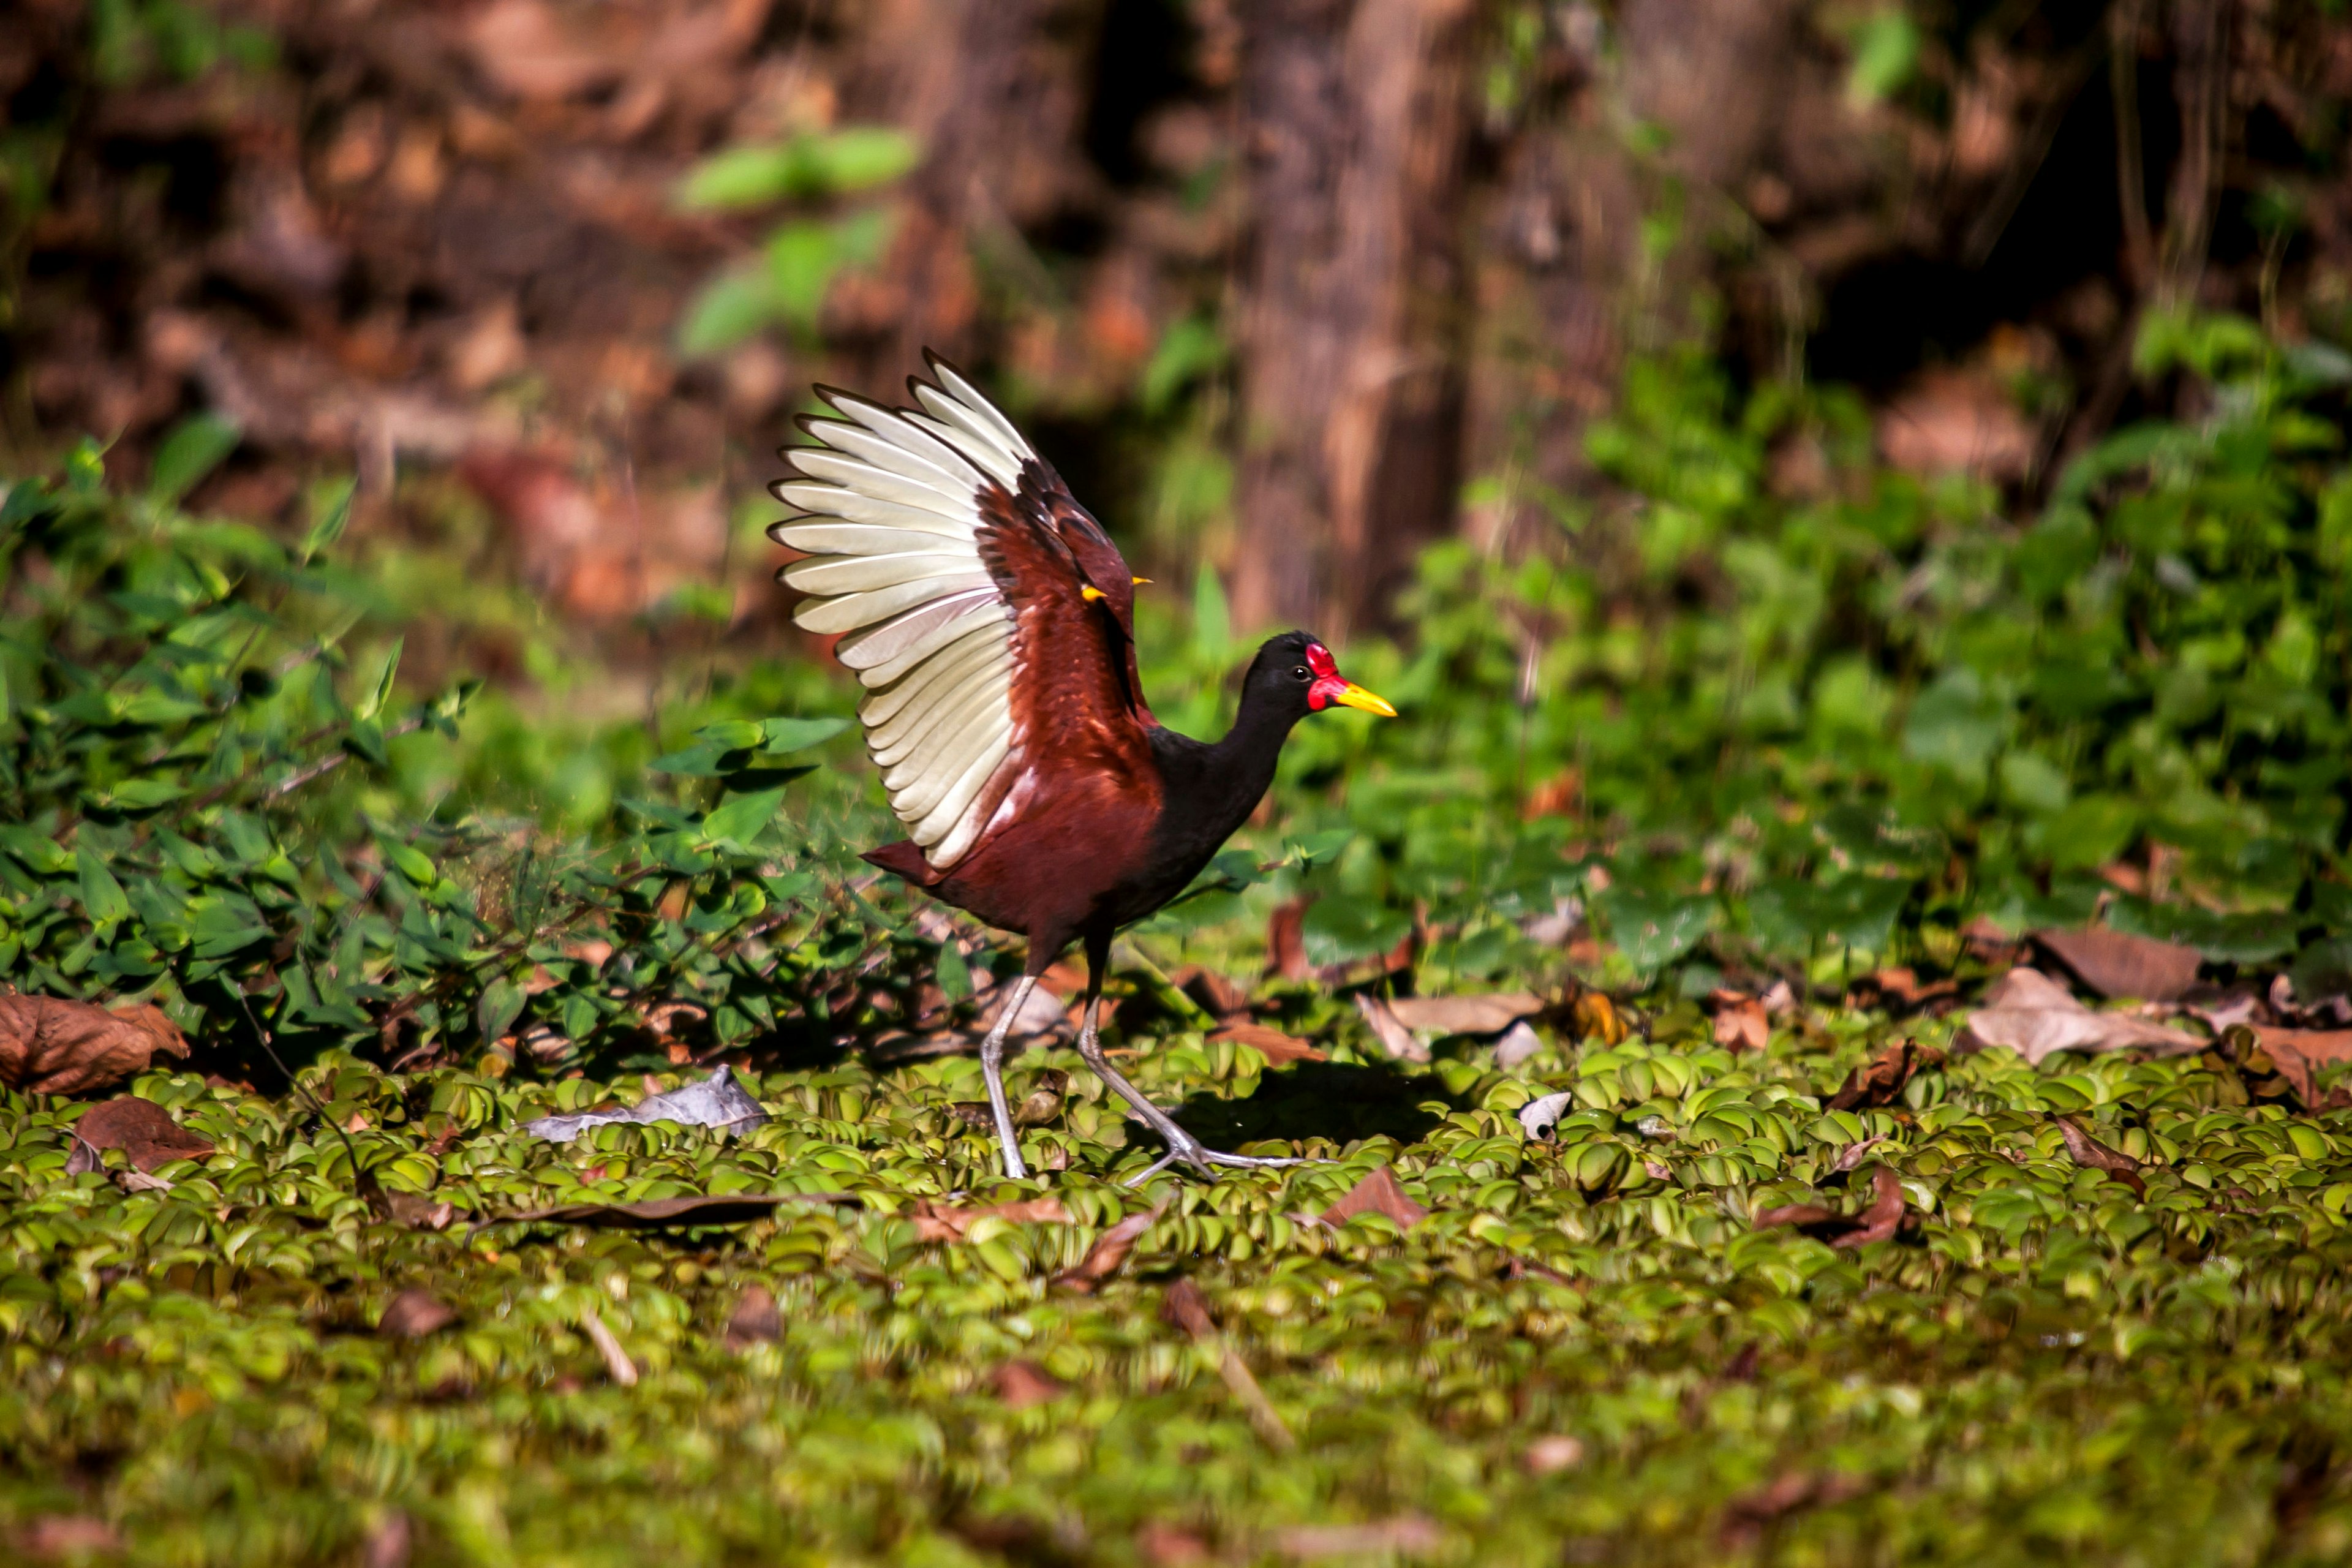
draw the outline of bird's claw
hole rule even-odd
[[[1208,1149],[1188,1138],[1172,1145],[1169,1152],[1122,1184],[1131,1188],[1138,1186],[1154,1175],[1181,1162],[1209,1181],[1216,1180],[1218,1166],[1249,1169],[1277,1168],[1315,1163],[1303,1157],[1249,1156]]]

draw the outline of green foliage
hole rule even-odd
[[[680,348],[690,356],[718,353],[774,324],[803,334],[813,332],[833,281],[845,268],[872,266],[887,247],[892,228],[891,214],[869,205],[824,217],[793,217],[772,230],[761,258],[713,279],[688,307],[679,331]],[[702,163],[680,185],[678,202],[688,209],[735,210],[789,204],[827,203],[887,185],[910,171],[919,160],[919,146],[903,132],[884,127],[848,127],[827,132],[806,132],[774,145],[730,149]]]

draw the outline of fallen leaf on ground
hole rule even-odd
[[[1719,988],[1711,993],[1707,1000],[1713,1011],[1713,1038],[1716,1045],[1733,1051],[1749,1050],[1763,1051],[1769,1042],[1769,1022],[1763,1003],[1759,998],[1734,989]]]
[[[2139,1162],[2099,1142],[2072,1118],[2062,1116],[2056,1119],[2069,1154],[2077,1165],[2099,1170],[2116,1175],[2137,1195],[2146,1196],[2146,1183],[2139,1173]]]
[[[1768,1017],[1778,1017],[1793,1010],[1797,1005],[1793,991],[1785,979],[1776,980],[1764,991],[1759,999]]]
[[[110,1178],[114,1185],[126,1194],[136,1194],[145,1192],[173,1191],[175,1184],[167,1179],[148,1174],[136,1169],[114,1172]]]
[[[385,1337],[415,1339],[428,1336],[457,1321],[455,1311],[429,1292],[419,1289],[408,1289],[397,1293],[387,1305],[378,1321],[377,1332]]]
[[[1857,1478],[1791,1470],[1765,1487],[1735,1498],[1727,1505],[1719,1533],[1726,1546],[1740,1547],[1754,1544],[1768,1524],[1802,1508],[1828,1506],[1857,1497],[1868,1488]]]
[[[2020,939],[1986,916],[1980,915],[1970,921],[1961,932],[1970,955],[1984,963],[2013,962],[2021,945]]]
[[[1893,1010],[1916,1011],[1936,1002],[1958,996],[1959,990],[1958,981],[1949,978],[1929,983],[1920,982],[1914,969],[1906,965],[1881,969],[1865,977],[1856,989],[1859,994]]]
[[[1541,999],[1530,994],[1520,992],[1433,997],[1401,997],[1386,1003],[1390,1010],[1407,1028],[1444,1035],[1489,1035],[1500,1033],[1519,1019],[1540,1013],[1543,1005]]]
[[[152,1004],[110,1011],[89,1003],[36,995],[0,994],[0,1083],[29,1092],[69,1095],[106,1088],[147,1069],[155,1053],[184,1058],[190,1054],[184,1036],[162,1010]]]
[[[1580,1465],[1585,1455],[1585,1445],[1578,1438],[1570,1435],[1554,1434],[1539,1437],[1528,1446],[1522,1458],[1523,1467],[1531,1474],[1539,1476],[1556,1473]]]
[[[1611,998],[1602,992],[1585,990],[1579,993],[1570,1004],[1570,1009],[1571,1026],[1578,1040],[1599,1038],[1605,1046],[1613,1047],[1627,1038],[1627,1027]]]
[[[1896,1102],[1912,1077],[1924,1067],[1940,1066],[1945,1059],[1942,1052],[1906,1038],[1889,1047],[1873,1061],[1851,1069],[1840,1089],[1828,1100],[1826,1109],[1839,1110],[1885,1107]]]
[[[1515,1023],[1499,1037],[1496,1043],[1494,1061],[1497,1068],[1507,1069],[1517,1067],[1542,1050],[1545,1043],[1525,1020]]]
[[[1266,1026],[1244,1022],[1227,1025],[1208,1037],[1212,1040],[1229,1040],[1255,1049],[1273,1066],[1281,1066],[1297,1061],[1323,1061],[1328,1059],[1326,1053],[1308,1042]]]
[[[91,1106],[72,1127],[76,1141],[94,1150],[120,1149],[139,1171],[149,1173],[172,1161],[202,1159],[215,1152],[215,1145],[208,1140],[178,1125],[163,1107],[135,1096],[123,1096]]]
[[[1049,1402],[1061,1396],[1066,1386],[1033,1361],[1017,1359],[1001,1364],[994,1373],[993,1379],[999,1397],[1008,1408],[1017,1410]]]
[[[1211,1560],[1211,1547],[1203,1537],[1181,1527],[1156,1521],[1147,1522],[1138,1530],[1135,1539],[1137,1550],[1151,1568],[1180,1568]]]
[[[1316,1560],[1337,1557],[1356,1560],[1435,1552],[1444,1542],[1444,1533],[1434,1522],[1419,1514],[1409,1514],[1369,1523],[1288,1527],[1277,1538],[1284,1552],[1296,1560]]]
[[[919,1199],[909,1215],[916,1226],[919,1240],[929,1242],[960,1240],[979,1220],[993,1217],[1011,1224],[1032,1223],[1069,1223],[1070,1216],[1057,1197],[1048,1196],[992,1205],[964,1206]]]
[[[552,1142],[567,1142],[584,1131],[607,1125],[670,1122],[687,1126],[714,1128],[730,1134],[744,1131],[769,1120],[764,1110],[733,1079],[730,1068],[721,1065],[707,1079],[664,1094],[653,1095],[635,1107],[619,1110],[543,1117],[522,1124],[522,1131]]]
[[[573,1203],[492,1216],[495,1222],[570,1223],[625,1228],[652,1228],[673,1225],[730,1224],[768,1216],[778,1205],[798,1204],[858,1204],[854,1194],[696,1194],[629,1203]]]
[[[1391,1168],[1385,1165],[1375,1168],[1319,1215],[1325,1223],[1337,1227],[1357,1215],[1369,1212],[1381,1214],[1391,1218],[1402,1229],[1409,1229],[1428,1217],[1430,1211],[1411,1198],[1402,1189]]]
[[[383,1190],[380,1186],[381,1211],[385,1218],[411,1228],[438,1232],[446,1229],[457,1213],[452,1202],[434,1200],[427,1196]]]
[[[1431,1058],[1430,1047],[1402,1022],[1385,1001],[1360,991],[1354,997],[1355,1004],[1366,1023],[1387,1054],[1392,1059],[1427,1063]]]
[[[2064,987],[2035,969],[2021,967],[2010,971],[1992,985],[1954,1044],[1964,1051],[2002,1045],[2017,1050],[2035,1066],[2054,1052],[2069,1050],[2093,1052],[2143,1047],[2158,1056],[2182,1055],[2200,1049],[2205,1042],[2183,1031],[2126,1014],[2093,1012]]]
[[[61,1558],[80,1559],[95,1555],[121,1553],[125,1542],[112,1525],[96,1517],[71,1515],[41,1515],[36,1517],[14,1534],[13,1544],[28,1558]]]
[[[1832,1171],[1837,1173],[1850,1173],[1857,1167],[1870,1150],[1886,1142],[1886,1135],[1881,1134],[1859,1140],[1846,1146],[1832,1163]]]
[[[1140,1237],[1159,1218],[1162,1209],[1156,1206],[1150,1210],[1126,1216],[1102,1233],[1077,1264],[1055,1276],[1054,1284],[1082,1293],[1090,1293],[1121,1268]]]
[[[729,1319],[723,1333],[723,1342],[729,1350],[745,1350],[757,1343],[776,1342],[783,1336],[781,1317],[773,1297],[765,1288],[754,1285],[744,1289]]]
[[[2031,940],[2093,990],[2108,998],[2128,997],[2150,1001],[2177,1000],[2195,984],[2201,957],[2194,948],[2103,928],[2081,931],[2042,930],[2032,933]]]
[[[1548,1141],[1551,1136],[1560,1117],[1566,1114],[1576,1100],[1572,1091],[1559,1091],[1535,1099],[1520,1108],[1517,1116],[1525,1136],[1534,1141]]]
[[[2314,1031],[2260,1026],[2249,1026],[2258,1042],[2266,1049],[2280,1046],[2289,1047],[2306,1060],[2315,1063],[2332,1063],[2352,1061],[2352,1030]]]
[[[1752,1223],[1757,1229],[1784,1226],[1794,1228],[1839,1248],[1856,1248],[1892,1237],[1900,1225],[1905,1212],[1905,1194],[1896,1174],[1882,1167],[1874,1175],[1875,1196],[1872,1205],[1859,1215],[1844,1216],[1822,1205],[1808,1204],[1780,1206],[1758,1212]]]
[[[1220,1018],[1229,1018],[1245,1012],[1249,1004],[1248,993],[1242,985],[1220,973],[1199,965],[1187,964],[1170,973],[1170,983],[1212,1015]]]

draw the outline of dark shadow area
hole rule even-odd
[[[1405,1143],[1418,1142],[1443,1120],[1423,1106],[1435,1100],[1458,1109],[1462,1103],[1447,1093],[1443,1080],[1432,1074],[1407,1074],[1388,1064],[1363,1065],[1305,1062],[1264,1074],[1255,1095],[1235,1100],[1199,1092],[1170,1110],[1179,1122],[1212,1147],[1230,1149],[1261,1138],[1297,1141],[1318,1137],[1339,1143],[1385,1134]]]

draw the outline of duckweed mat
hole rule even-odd
[[[342,1137],[301,1102],[150,1072],[134,1088],[215,1147],[206,1157],[69,1173],[82,1105],[10,1093],[1,1104],[0,1527],[26,1555],[167,1563],[2338,1563],[2352,1552],[2347,1301],[2352,1126],[2263,1098],[2276,1084],[2213,1052],[2152,1063],[2057,1055],[2039,1071],[2004,1049],[1938,1058],[1952,1025],[1826,1009],[1778,1018],[1764,1051],[1725,1051],[1682,1009],[1615,1047],[1556,1040],[1509,1071],[1467,1054],[1393,1065],[1343,1037],[1329,1060],[1269,1069],[1249,1047],[1171,1036],[1131,1058],[1143,1084],[1202,1130],[1281,1141],[1325,1163],[1124,1187],[1152,1156],[1069,1052],[1031,1052],[1012,1072],[1016,1100],[1045,1068],[1071,1075],[1061,1115],[1026,1135],[1038,1178],[995,1180],[987,1140],[950,1108],[982,1092],[970,1058],[742,1075],[772,1119],[736,1140],[672,1125],[606,1125],[561,1145],[517,1131],[528,1118],[677,1087],[698,1074],[524,1085],[445,1069],[397,1078],[337,1055],[302,1075]],[[500,1219],[555,1205],[782,1193],[827,1195],[709,1225]],[[1912,1037],[1911,1067],[1838,1098],[1853,1069]],[[1529,1140],[1517,1109],[1570,1091],[1550,1139]]]

